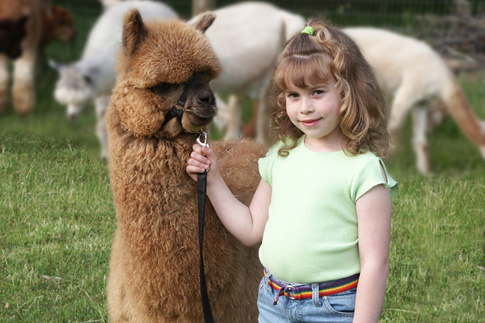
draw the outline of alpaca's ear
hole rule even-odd
[[[125,15],[123,24],[122,43],[123,48],[126,54],[130,56],[135,52],[139,44],[141,44],[145,39],[147,35],[147,31],[143,22],[141,15],[137,9],[133,9]]]
[[[199,16],[197,20],[192,24],[194,28],[202,32],[203,33],[210,27],[216,18],[215,14],[209,11],[207,11]]]
[[[64,67],[64,65],[52,59],[49,59],[48,62],[50,66],[58,72],[60,73],[61,71]]]

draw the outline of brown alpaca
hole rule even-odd
[[[40,1],[36,0],[0,0],[0,21],[7,19],[17,20],[25,16],[29,17],[25,26],[26,30],[26,34],[21,43],[21,54],[14,62],[14,73],[12,93],[13,103],[16,111],[20,114],[27,114],[33,111],[36,99],[35,92],[34,75],[37,52],[37,46],[40,38],[41,26],[41,8]],[[8,58],[4,55],[0,55],[0,73],[3,77],[0,78],[0,112],[5,111],[8,101],[9,78],[8,69]]]
[[[53,40],[70,41],[76,36],[73,27],[72,15],[60,6],[51,6],[49,2],[42,2],[38,0],[0,0],[0,113],[6,110],[9,99],[10,78],[13,79],[12,93],[13,105],[17,113],[24,115],[32,113],[36,105],[35,74],[37,58],[40,47],[45,46]],[[9,65],[9,59],[13,59],[13,70],[10,74]]]
[[[205,14],[191,26],[181,21],[144,22],[136,8],[127,14],[124,21],[117,79],[107,114],[110,176],[117,218],[117,227],[112,248],[108,289],[108,308],[111,322],[203,322],[203,316],[199,287],[198,213],[196,185],[185,172],[186,164],[200,130],[206,130],[216,111],[214,97],[207,82],[219,74],[219,63],[204,34],[215,18],[211,13]],[[257,288],[262,272],[255,249],[246,248],[226,231],[207,199],[205,230],[204,256],[208,293],[216,322],[257,322]],[[218,154],[225,179],[232,190],[242,201],[248,204],[260,179],[257,168],[257,160],[265,153],[265,148],[249,141],[211,143]],[[184,112],[181,116],[170,118],[172,109]],[[187,95],[185,103],[178,101],[183,93]]]

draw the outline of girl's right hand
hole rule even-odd
[[[212,183],[211,179],[218,175],[219,169],[217,161],[217,157],[214,151],[209,147],[202,146],[199,144],[193,144],[193,150],[187,163],[186,171],[189,176],[195,181],[197,181],[197,175],[206,171],[208,171],[208,184]]]

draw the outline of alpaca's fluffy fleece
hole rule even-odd
[[[198,106],[190,94],[186,106],[190,106],[190,112],[185,112],[180,125],[175,118],[164,124],[166,114],[183,91],[176,85],[163,96],[152,88],[167,82],[181,84],[196,76],[207,81],[215,77],[219,71],[218,62],[203,33],[211,22],[200,21],[194,25],[196,29],[179,21],[144,24],[135,10],[127,15],[125,19],[117,82],[114,89],[107,115],[110,176],[117,218],[117,227],[112,249],[108,287],[108,307],[111,322],[203,322],[199,286],[198,214],[196,185],[185,172],[186,164],[197,137],[196,133],[186,132],[207,128],[209,120],[197,118],[197,111],[210,108]],[[216,322],[257,322],[257,286],[262,273],[255,248],[246,248],[224,229],[209,201],[207,201],[204,255],[208,292]],[[248,141],[211,144],[219,156],[221,169],[232,192],[248,205],[260,178],[257,168],[257,159],[264,154],[265,148]]]

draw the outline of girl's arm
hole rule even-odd
[[[220,173],[216,155],[212,149],[208,147],[203,147],[197,144],[193,146],[193,151],[186,167],[186,171],[192,179],[197,180],[197,174],[209,169],[207,180],[207,194],[214,208],[225,227],[232,234],[244,244],[248,246],[254,246],[261,242],[264,229],[268,216],[268,211],[271,198],[271,186],[261,179],[253,198],[249,207],[238,200],[232,193],[226,184]]]
[[[378,322],[379,317],[382,309],[386,290],[387,277],[389,268],[389,248],[391,221],[391,197],[389,189],[381,185],[371,189],[357,200],[356,205],[358,221],[358,228],[359,248],[361,267],[360,277],[357,290],[355,311],[354,316],[354,322]]]

